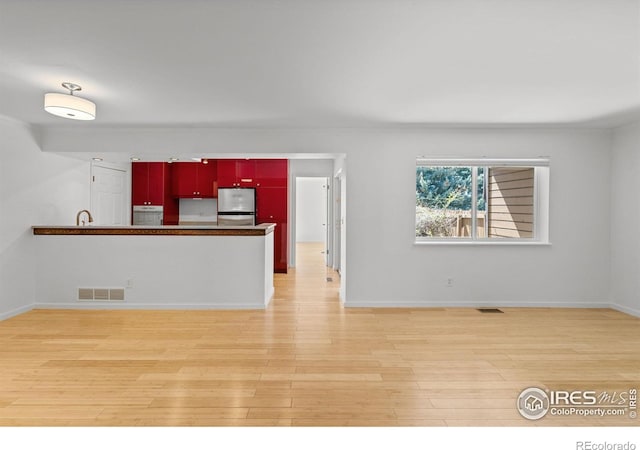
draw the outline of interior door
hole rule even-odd
[[[99,166],[93,166],[92,171],[91,194],[91,212],[94,220],[93,225],[126,225],[126,196],[125,187],[126,171],[118,169],[110,168]]]

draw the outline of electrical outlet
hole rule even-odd
[[[447,278],[446,286],[449,287],[453,287],[454,283],[454,279],[452,278]]]

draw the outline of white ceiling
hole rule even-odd
[[[545,124],[615,126],[640,117],[640,0],[157,0],[0,0],[0,114],[29,123],[50,126],[83,125],[46,114],[42,107],[44,92],[64,92],[59,83],[71,81],[84,87],[80,95],[97,102],[97,125],[290,126],[484,125],[528,125]]]

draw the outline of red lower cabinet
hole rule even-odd
[[[278,222],[274,232],[274,272],[281,273],[287,273],[288,266],[287,249],[287,222]]]
[[[274,232],[274,271],[280,273],[286,273],[288,268],[288,254],[287,250],[288,238],[287,221],[288,201],[288,191],[286,187],[256,187],[257,219],[257,223],[274,223],[277,225]]]

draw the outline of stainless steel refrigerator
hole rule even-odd
[[[218,215],[217,222],[219,226],[251,226],[255,225],[256,198],[255,188],[218,188]]]

